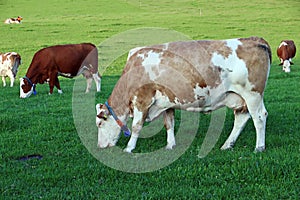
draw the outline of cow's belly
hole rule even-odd
[[[227,92],[212,96],[206,96],[198,99],[192,102],[188,102],[182,99],[176,99],[172,103],[167,96],[163,96],[161,92],[158,91],[153,99],[153,103],[150,107],[148,112],[147,121],[152,121],[157,117],[163,112],[171,108],[189,111],[194,112],[202,112],[207,113],[218,109],[225,106],[235,110],[240,110],[246,108],[245,100],[239,95],[233,92]]]

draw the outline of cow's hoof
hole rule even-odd
[[[132,153],[132,149],[127,147],[122,151],[128,153]]]
[[[261,146],[263,147],[259,147],[255,148],[254,152],[257,153],[265,151],[265,146]]]
[[[234,144],[231,143],[227,144],[226,143],[219,149],[224,150],[229,150],[233,149]]]
[[[61,94],[63,93],[62,90],[58,90],[58,93]]]
[[[167,150],[171,150],[177,145],[175,144],[169,144],[164,148]]]

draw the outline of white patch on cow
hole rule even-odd
[[[198,85],[200,84],[198,82],[197,84],[193,90],[194,90],[194,96],[195,100],[197,100],[201,98],[205,98],[206,97],[208,93],[208,89],[206,88],[202,88]]]
[[[59,72],[58,75],[66,77],[70,77],[71,78],[72,77],[71,73],[65,73]]]
[[[151,121],[158,117],[161,113],[169,108],[173,107],[176,104],[171,102],[168,96],[164,95],[163,95],[161,91],[157,90],[154,97],[154,100],[150,106],[148,113],[147,120],[147,121]]]
[[[165,70],[160,70],[159,65],[161,61],[161,54],[159,53],[153,52],[152,50],[147,53],[147,56],[139,54],[138,56],[142,57],[143,61],[142,64],[146,72],[147,73],[148,73],[150,80],[154,80],[162,74]]]
[[[283,71],[287,73],[291,72],[290,71],[290,61],[288,60],[284,60],[283,65]]]
[[[170,43],[166,43],[162,45],[164,46],[163,50],[168,50],[169,44]]]
[[[137,97],[135,95],[132,102],[132,103],[134,107],[133,113],[134,111],[134,116],[132,124],[132,126],[136,125],[142,118],[143,116],[143,112],[139,111],[136,106],[136,101]]]
[[[287,43],[283,41],[284,42],[281,42],[278,48],[280,48],[282,46],[287,46],[288,44]]]
[[[132,49],[131,49],[128,54],[127,58],[127,62],[131,56],[141,49],[145,47],[137,47]]]
[[[232,50],[232,54],[231,54],[226,58],[222,55],[221,55],[214,51],[211,61],[214,65],[221,68],[222,69],[221,74],[221,79],[226,80],[228,81],[222,83],[226,87],[230,87],[229,83],[233,84],[230,86],[238,86],[242,85],[243,86],[247,85],[248,89],[252,90],[251,89],[251,85],[248,80],[248,71],[246,65],[246,64],[243,60],[238,57],[236,51],[239,45],[243,45],[242,44],[239,40],[235,39],[231,39],[226,41],[228,48],[229,46]],[[231,87],[227,89],[231,90]]]

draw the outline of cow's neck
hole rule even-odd
[[[127,94],[125,88],[122,87],[124,86],[119,87],[120,85],[120,83],[118,82],[113,90],[111,95],[108,100],[107,100],[109,104],[113,109],[118,118],[125,123],[129,114],[129,94]]]
[[[26,76],[29,80],[30,78],[30,80],[33,84],[37,84],[37,82],[38,82],[36,73],[34,73],[31,69],[30,71],[30,67],[27,73],[26,72]]]
[[[110,99],[109,97],[108,102],[110,106],[113,110],[118,118],[124,123],[126,124],[127,119],[128,115],[129,111],[128,113],[128,108],[126,106],[125,102],[122,102],[118,100],[118,99],[114,97],[116,96],[110,96]]]

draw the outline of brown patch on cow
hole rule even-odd
[[[266,85],[266,81],[268,76],[269,70],[269,64],[271,61],[271,52],[270,47],[266,41],[261,38],[255,37],[250,37],[252,38],[244,39],[240,39],[240,40],[243,44],[244,45],[239,45],[237,50],[236,51],[239,58],[244,60],[245,63],[248,70],[249,77],[248,78],[250,82],[254,85],[252,91],[256,91],[260,93],[261,94],[263,94]]]

